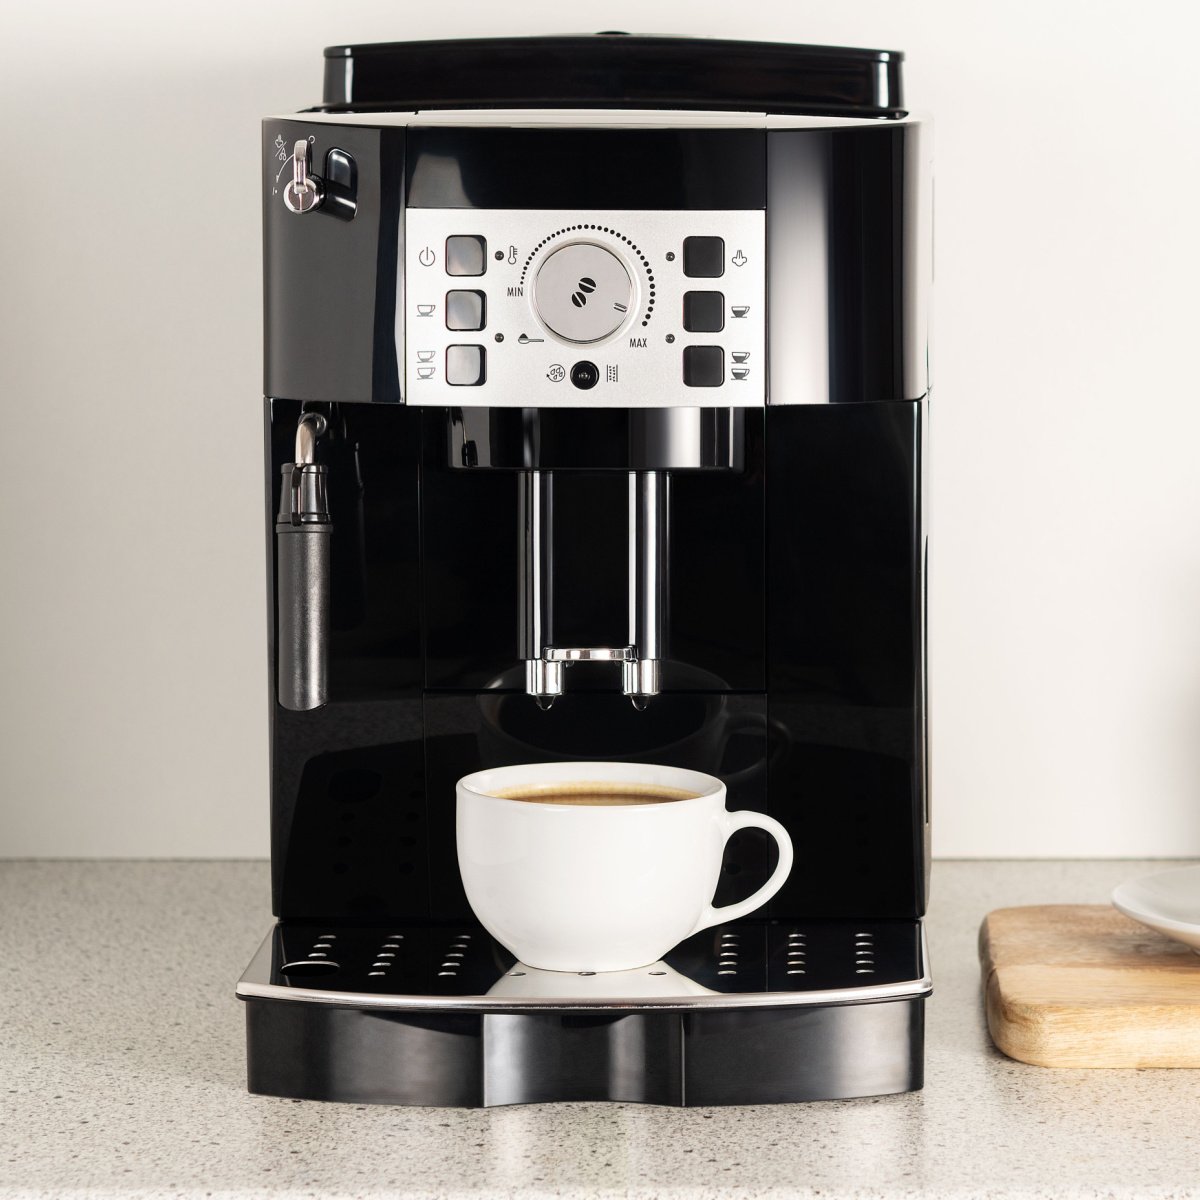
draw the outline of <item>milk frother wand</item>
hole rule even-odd
[[[328,698],[327,669],[330,598],[330,557],[332,525],[327,503],[326,466],[315,462],[316,442],[329,428],[324,414],[304,411],[297,422],[294,461],[281,467],[282,480],[278,515],[275,526],[277,559],[278,666],[277,685],[279,703],[288,710],[305,711],[322,707]]]

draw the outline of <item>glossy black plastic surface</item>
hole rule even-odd
[[[922,1087],[923,1006],[927,988],[919,922],[769,922],[751,919],[699,933],[644,970],[581,978],[524,967],[474,923],[393,924],[285,923],[276,927],[238,989],[246,1004],[250,1091],[295,1098],[407,1104],[472,1106],[579,1100],[605,1100],[681,1105],[781,1102],[884,1094]]]
[[[274,912],[317,917],[428,911],[428,872],[421,689],[423,673],[419,572],[418,478],[420,414],[400,406],[324,406],[331,432],[319,442],[318,456],[328,466],[327,487],[332,515],[328,704],[310,712],[291,712],[272,701],[272,857]],[[267,475],[273,487],[281,465],[291,460],[299,403],[273,400],[267,404],[268,431]],[[274,571],[270,572],[269,619],[275,637]],[[268,547],[274,552],[273,519]]]
[[[336,46],[325,50],[324,110],[476,108],[645,108],[756,111],[889,117],[902,113],[900,52],[841,47],[604,33],[592,35],[467,39]]]
[[[477,1107],[539,1102],[601,1100],[683,1106],[775,1103],[885,1095],[923,1087],[924,999],[818,1007],[681,1012],[661,1011],[498,1013],[409,1013],[259,999],[246,1000],[249,1090],[257,1094],[348,1102]]]
[[[263,123],[264,331],[264,394],[301,400],[398,402],[400,395],[396,338],[402,337],[398,260],[404,176],[404,131],[356,126],[331,126],[274,118]],[[354,160],[335,174],[335,186],[324,208],[301,216],[286,209],[282,190],[290,177],[293,143],[303,138],[311,141],[313,163],[327,162],[335,149]],[[346,211],[353,195],[353,212]]]
[[[839,403],[920,399],[928,390],[927,333],[921,297],[929,285],[930,260],[919,206],[924,132],[918,123],[861,129],[773,130],[767,134],[767,228],[772,392],[777,403]],[[804,327],[790,327],[796,294],[807,296],[807,306],[793,318]],[[789,395],[796,381],[803,386],[800,397]],[[810,290],[813,270],[818,270],[819,287]]]
[[[264,122],[265,334],[265,390],[268,395],[314,401],[396,403],[404,394],[397,348],[403,344],[403,286],[399,276],[405,207],[732,209],[765,207],[769,261],[770,387],[776,403],[846,403],[920,399],[929,388],[923,310],[916,301],[927,281],[917,202],[921,169],[921,129],[912,123],[793,131],[742,129],[616,130],[334,126],[293,120]],[[353,220],[290,213],[283,204],[280,184],[293,138],[312,137],[316,162],[335,143],[355,154],[357,210]],[[787,303],[803,290],[809,307],[795,311]]]
[[[417,127],[408,127],[407,204],[417,208],[463,208],[735,210],[764,208],[766,201],[765,132],[757,129],[665,129]]]
[[[454,423],[447,410],[348,404],[329,410],[336,433],[324,446],[334,524],[328,705],[311,713],[274,709],[273,863],[277,914],[292,919],[468,917],[453,845],[454,780],[473,770],[499,764],[589,757],[671,763],[722,775],[733,807],[766,810],[789,827],[799,864],[768,910],[775,917],[915,918],[924,910],[923,514],[921,493],[923,404],[773,407],[746,413],[741,468],[673,473],[669,658],[664,665],[662,694],[636,712],[607,664],[570,668],[566,693],[545,712],[525,692],[519,649],[518,474],[514,469],[451,466]],[[556,600],[562,644],[623,644],[627,633],[627,485],[625,472],[576,468],[556,471]],[[719,898],[724,902],[750,893],[771,869],[770,839],[748,830],[731,840]],[[299,405],[274,402],[272,475],[288,453]]]
[[[766,584],[769,716],[781,750],[771,759],[768,788],[771,812],[788,825],[797,849],[797,863],[771,909],[779,914],[908,916],[923,914],[926,900],[923,657],[925,516],[921,489],[924,403],[775,408],[768,413]]]
[[[514,470],[588,470],[601,471],[658,470],[744,470],[747,428],[761,430],[763,416],[754,410],[709,408],[696,410],[694,422],[688,417],[688,438],[678,438],[678,413],[660,409],[511,409],[455,408],[447,411],[445,463],[451,467]]]

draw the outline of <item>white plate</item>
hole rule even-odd
[[[1200,954],[1200,865],[1170,870],[1124,883],[1112,892],[1112,902],[1119,911],[1141,923],[1190,946]]]

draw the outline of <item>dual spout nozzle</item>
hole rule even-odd
[[[644,710],[650,698],[660,692],[661,665],[658,660],[639,659],[633,646],[614,648],[603,647],[569,648],[546,647],[540,658],[526,660],[526,691],[537,700],[541,708],[548,709],[563,691],[564,669],[578,662],[616,662],[621,664],[622,691],[638,710]]]
[[[560,647],[553,645],[553,477],[550,472],[531,470],[522,472],[520,500],[521,542],[521,649],[526,668],[526,691],[546,710],[563,691],[565,667],[580,662],[620,663],[622,691],[640,711],[661,689],[661,660],[664,655],[668,568],[668,475],[656,470],[629,473],[629,644],[622,647]]]

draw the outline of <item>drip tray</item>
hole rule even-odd
[[[633,971],[590,974],[542,971],[520,963],[476,923],[359,925],[282,922],[269,934],[238,985],[239,997],[380,1008],[493,1011],[536,1009],[614,1010],[770,1007],[874,1002],[926,995],[930,990],[919,921],[830,921],[790,922],[750,920],[711,928],[685,941],[661,961]]]
[[[684,1105],[750,1104],[885,1095],[923,1086],[923,1002],[930,990],[921,924],[914,921],[750,921],[707,930],[684,942],[662,961],[633,971],[595,974],[540,971],[520,963],[475,923],[358,925],[283,922],[264,941],[236,990],[246,1006],[249,1091],[270,1096],[366,1103],[472,1106],[558,1101],[608,1101]]]

